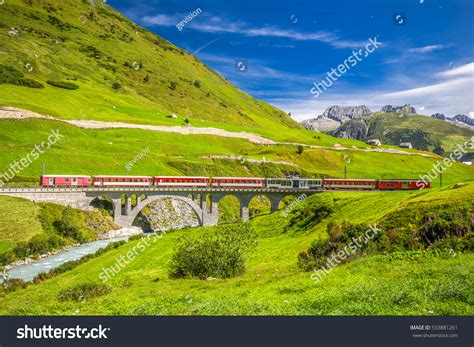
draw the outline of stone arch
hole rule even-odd
[[[263,194],[257,194],[251,197],[248,201],[249,214],[249,218],[252,218],[256,216],[270,213],[277,209],[278,209],[278,202],[274,201],[268,196],[262,193]]]
[[[115,214],[116,208],[114,201],[110,198],[106,196],[97,196],[93,198],[92,198],[89,203],[89,207],[94,208],[101,208],[109,212],[111,216],[115,218]],[[106,207],[108,208],[103,208]]]
[[[310,194],[306,194],[305,192],[301,192],[301,194],[295,193],[288,194],[281,197],[280,198],[278,202],[278,206],[285,212],[283,213],[288,213],[302,201],[306,199]],[[284,204],[282,203],[286,202],[283,200],[287,200],[288,201]]]
[[[242,204],[241,199],[237,196],[233,194],[229,193],[230,194],[225,194],[218,196],[215,200],[215,205],[218,209],[217,216],[218,220],[218,224],[222,224],[233,223],[238,222],[242,217]]]
[[[161,199],[166,199],[166,198],[178,200],[182,201],[189,205],[192,209],[197,217],[199,225],[203,225],[203,211],[195,201],[186,196],[170,195],[154,195],[152,196],[148,195],[147,199],[141,200],[133,210],[128,217],[129,225],[133,225],[134,222],[138,216],[145,206],[147,206],[152,203]]]

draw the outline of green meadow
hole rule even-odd
[[[15,292],[4,293],[0,301],[0,313],[10,315],[199,315],[442,315],[468,315],[474,312],[472,287],[474,260],[472,252],[459,252],[451,257],[428,257],[412,258],[405,256],[395,259],[383,254],[361,254],[353,261],[337,266],[316,285],[310,278],[311,273],[301,271],[296,265],[297,254],[317,238],[325,238],[326,225],[330,222],[376,223],[392,212],[403,213],[405,208],[469,204],[472,208],[473,183],[457,188],[453,186],[424,192],[366,193],[322,193],[306,199],[291,212],[297,214],[321,200],[336,201],[337,208],[332,214],[307,228],[289,227],[289,219],[279,212],[254,218],[250,222],[258,234],[258,245],[247,261],[247,271],[241,276],[229,279],[202,280],[194,279],[170,279],[168,275],[169,263],[177,241],[183,234],[194,235],[214,232],[214,228],[196,228],[166,233],[141,252],[107,283],[112,289],[108,295],[79,302],[58,300],[59,292],[86,283],[98,283],[102,269],[114,265],[116,258],[134,249],[140,241],[136,240],[89,261],[72,270]]]

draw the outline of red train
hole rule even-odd
[[[194,176],[116,176],[104,175],[94,176],[74,175],[42,175],[40,184],[44,187],[87,187],[91,186],[98,187],[202,187],[225,188],[240,188],[257,189],[261,188],[278,189],[314,189],[337,190],[414,190],[428,188],[432,187],[430,182],[413,179],[390,179],[386,180],[364,179],[337,179],[333,178],[321,179],[291,178],[266,178],[244,177],[216,177]]]

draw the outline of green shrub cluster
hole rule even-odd
[[[327,227],[327,232],[330,239],[313,241],[307,251],[299,252],[297,266],[305,271],[309,271],[313,269],[318,269],[326,265],[327,259],[331,254],[337,254],[337,252],[346,248],[352,242],[355,247],[354,239],[358,240],[357,252],[363,251],[371,245],[367,241],[365,233],[371,228],[366,224],[359,224],[355,225],[346,222],[341,224],[330,222]],[[345,259],[339,259],[340,262],[345,262],[361,253],[354,253],[348,247],[347,249],[353,254]],[[376,240],[377,235],[374,235],[373,240]]]
[[[302,202],[300,206],[291,210],[288,216],[288,222],[285,228],[285,232],[291,229],[298,230],[305,230],[309,229],[317,224],[322,220],[331,214],[334,210],[334,200],[329,196],[321,196],[321,198]]]
[[[431,249],[413,250],[395,252],[384,255],[379,256],[379,259],[384,262],[390,262],[404,260],[416,260],[424,258],[443,258],[447,259],[449,258],[456,257],[458,253],[452,249],[441,248],[435,248]]]
[[[42,84],[32,79],[24,78],[23,74],[19,71],[12,67],[3,65],[0,64],[0,84],[11,84],[15,85],[28,87],[33,88],[45,88]]]
[[[471,205],[467,204],[462,206],[445,205],[433,207],[429,206],[419,206],[415,205],[395,212],[384,218],[378,226],[379,231],[370,242],[362,247],[363,252],[370,254],[381,253],[395,253],[393,260],[400,256],[417,257],[425,253],[416,253],[426,249],[431,249],[434,254],[440,255],[448,253],[470,251],[474,249],[474,243],[472,235]],[[327,228],[328,240],[315,240],[307,250],[299,253],[297,263],[300,268],[306,271],[319,268],[325,265],[327,256],[339,250],[363,233],[369,227],[363,224],[355,225],[345,222],[340,224],[329,223]]]
[[[231,278],[245,273],[245,263],[247,254],[253,250],[256,246],[257,240],[257,234],[249,224],[237,224],[233,225],[219,226],[215,232],[211,233],[210,231],[206,234],[195,237],[186,236],[180,239],[173,255],[169,274],[171,278],[194,278],[205,279],[210,277],[219,278]]]
[[[73,83],[69,82],[61,81],[49,80],[46,82],[50,85],[61,88],[70,90],[74,90],[79,88],[79,86]]]
[[[68,300],[81,302],[89,299],[99,297],[108,294],[113,290],[110,286],[100,283],[83,283],[85,284],[80,284],[73,287],[61,290],[58,296],[58,301],[68,301]]]

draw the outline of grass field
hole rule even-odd
[[[10,197],[0,196],[0,204],[2,207],[0,210],[0,254],[14,246],[16,242],[29,240],[33,236],[42,232],[43,230],[41,224],[38,219],[38,213],[39,207],[34,203],[28,200],[21,199]]]
[[[451,187],[422,192],[370,193],[329,193],[309,198],[295,208],[302,208],[316,199],[337,199],[337,210],[321,222],[306,230],[293,229],[285,233],[285,226],[288,222],[281,213],[257,217],[251,221],[259,235],[257,250],[249,258],[247,271],[243,276],[222,280],[168,279],[168,268],[174,246],[181,235],[213,232],[211,228],[190,229],[166,234],[142,252],[109,282],[113,291],[105,296],[81,302],[56,300],[60,291],[84,283],[98,282],[101,269],[112,265],[117,257],[133,249],[139,241],[133,241],[120,248],[88,262],[73,270],[23,290],[7,294],[0,301],[0,314],[39,315],[69,315],[259,315],[263,314],[280,315],[466,315],[474,313],[472,285],[474,262],[473,253],[458,254],[454,257],[438,258],[403,259],[388,261],[385,255],[366,256],[337,267],[316,286],[310,279],[310,273],[300,271],[296,265],[297,254],[308,246],[313,239],[323,236],[326,225],[330,220],[374,223],[390,213],[418,204],[442,205],[472,202],[474,183],[455,189]]]

